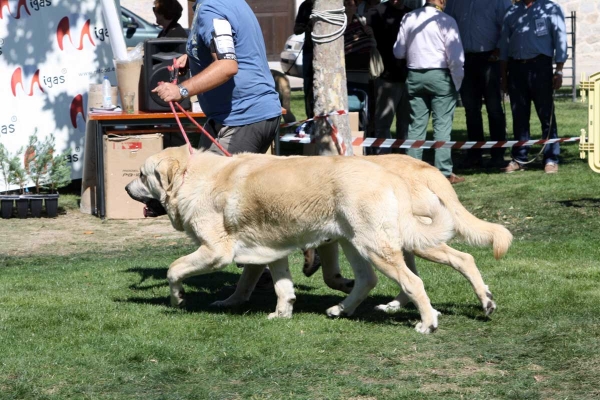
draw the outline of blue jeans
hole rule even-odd
[[[556,122],[553,104],[553,67],[551,57],[539,56],[534,59],[523,62],[511,59],[508,64],[508,88],[513,118],[513,128],[515,140],[522,141],[530,140],[530,126],[531,102],[533,101],[542,129],[542,139],[549,139],[558,138]],[[560,153],[560,147],[557,142],[546,146],[543,153],[544,164],[549,162],[558,163],[558,157]],[[526,162],[530,146],[521,146],[512,148],[512,158],[517,161]],[[550,127],[550,120],[553,121]]]
[[[466,112],[467,131],[468,141],[485,141],[484,137],[482,113],[483,97],[487,110],[491,141],[506,141],[506,121],[502,106],[502,98],[500,80],[500,63],[489,61],[492,52],[483,52],[481,53],[466,53],[464,66],[465,76],[460,91],[461,98]],[[503,161],[505,148],[494,148],[489,150],[493,161]],[[481,159],[482,149],[469,149],[469,157],[474,160]]]

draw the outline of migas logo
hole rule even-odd
[[[83,96],[79,94],[74,97],[71,103],[70,108],[70,116],[73,128],[77,128],[77,114],[81,114],[85,122],[86,120],[86,116],[84,111]]]
[[[16,20],[21,18],[21,9],[24,8],[26,13],[31,16],[31,12],[28,10],[27,5],[27,1],[25,0],[19,0],[17,4],[16,9],[17,14],[18,15],[14,16],[10,8],[10,5],[8,0],[0,0],[0,19],[4,19],[4,12],[5,8],[8,12],[8,16],[9,15],[13,16]]]
[[[89,41],[92,46],[96,46],[91,34],[90,29],[90,21],[91,20],[87,19],[79,35],[79,43],[77,46],[73,41],[70,20],[68,16],[63,17],[58,24],[56,37],[60,50],[64,50],[64,38],[68,37],[70,42],[75,46],[77,50],[82,50],[84,46],[84,39],[87,35]]]
[[[30,0],[27,3],[27,0],[18,0],[16,7],[16,15],[13,14],[13,11],[10,6],[9,0],[0,0],[0,19],[4,19],[4,10],[7,9],[7,15],[9,15],[16,19],[21,19],[21,10],[24,9],[27,14],[32,15],[27,5],[29,2],[29,5],[34,11],[38,11],[42,8],[51,6],[52,2],[49,0]]]
[[[14,71],[11,78],[11,86],[12,92],[14,97],[16,97],[16,87],[20,84],[22,91],[26,92],[23,80],[23,71],[21,67],[17,67]],[[40,78],[40,72],[38,68],[34,73],[30,83],[30,90],[28,96],[33,96],[34,92],[34,87],[36,84],[41,92],[45,92],[44,91],[41,85]]]

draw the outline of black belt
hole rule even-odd
[[[512,62],[521,63],[523,64],[530,63],[542,60],[547,60],[552,58],[545,55],[541,54],[537,56],[529,59],[518,59],[510,58],[509,60]]]
[[[469,52],[465,53],[465,56],[476,57],[487,57],[491,56],[494,51],[495,50],[489,50],[491,51],[477,52]]]

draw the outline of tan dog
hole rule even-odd
[[[405,155],[382,155],[362,158],[383,167],[401,177],[409,187],[432,191],[440,200],[444,207],[451,211],[455,230],[459,237],[473,245],[492,245],[495,258],[499,260],[507,251],[513,238],[508,230],[501,225],[487,222],[479,219],[466,210],[459,200],[451,184],[436,168],[424,162]],[[415,250],[414,254],[427,260],[448,265],[457,270],[469,280],[487,316],[495,311],[496,306],[488,287],[484,282],[472,256],[454,249],[444,243],[435,247]],[[323,268],[323,276],[326,283],[331,288],[345,292],[351,291],[353,281],[341,277],[338,260],[338,248],[336,243],[323,245],[318,248]],[[227,299],[214,304],[221,306],[233,306],[247,301],[263,268],[254,268],[243,272],[234,294]],[[384,311],[395,311],[409,302],[410,298],[405,292],[401,292],[392,302],[376,307]],[[413,273],[417,274],[413,254],[405,252],[404,257],[407,265]],[[305,267],[312,265],[315,250],[306,250],[305,255]]]
[[[276,311],[268,317],[291,317],[295,297],[286,257],[298,248],[313,248],[329,242],[339,242],[354,271],[355,284],[349,296],[341,303],[326,310],[329,316],[351,315],[376,284],[377,279],[371,265],[396,282],[418,308],[421,318],[416,330],[425,334],[436,330],[438,312],[432,308],[422,282],[405,264],[401,249],[413,252],[437,247],[451,238],[454,228],[451,212],[441,204],[437,196],[424,186],[410,187],[400,177],[373,163],[358,157],[282,157],[248,154],[226,157],[199,152],[191,156],[184,147],[170,148],[148,158],[141,169],[139,178],[130,183],[126,189],[132,198],[142,202],[155,214],[166,212],[175,228],[185,232],[199,243],[199,250],[172,263],[166,275],[170,286],[172,306],[181,306],[184,302],[182,280],[192,276],[216,271],[233,262],[248,264],[270,264],[278,298]]]

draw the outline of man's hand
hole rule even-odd
[[[553,89],[556,90],[560,89],[562,86],[563,77],[562,74],[559,74],[555,73],[553,77]]]
[[[162,100],[166,102],[174,101],[178,101],[182,99],[178,86],[174,84],[165,82],[159,84],[156,88],[152,90],[153,93],[157,93]]]
[[[501,89],[504,95],[508,93],[508,74],[507,70],[508,66],[506,61],[500,61],[500,67],[501,85]]]
[[[179,75],[182,76],[186,75],[188,71],[187,58],[188,58],[187,54],[184,54],[177,59],[177,62],[179,70]]]

